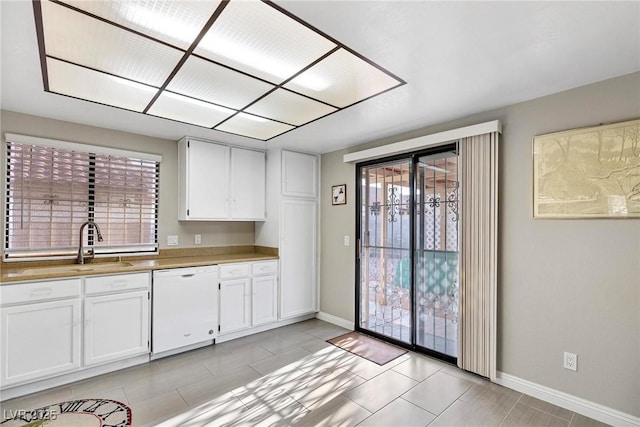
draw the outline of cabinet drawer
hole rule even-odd
[[[268,261],[266,262],[257,262],[252,264],[252,273],[254,276],[263,275],[277,275],[277,261]]]
[[[220,265],[219,269],[220,271],[220,278],[223,279],[231,278],[244,277],[250,276],[251,270],[251,263],[243,263],[241,264],[232,264]]]
[[[49,300],[63,298],[79,297],[81,292],[81,279],[67,279],[65,280],[57,280],[18,284],[12,285],[5,285],[0,287],[0,300],[2,305]]]
[[[145,289],[149,287],[150,281],[148,272],[140,273],[116,275],[89,277],[85,279],[85,294],[89,295],[93,294],[122,291],[126,291],[134,289]]]

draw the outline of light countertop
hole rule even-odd
[[[2,270],[0,274],[0,285],[9,284],[20,281],[27,281],[43,279],[54,279],[103,274],[113,274],[186,267],[242,262],[248,262],[274,260],[278,259],[278,255],[254,251],[215,254],[209,253],[204,255],[194,251],[193,255],[165,256],[152,259],[138,259],[131,257],[124,259],[120,262],[102,262],[98,259],[83,265],[76,264],[54,265],[56,266],[38,264],[31,266],[24,262],[19,263],[14,266],[10,263],[2,263]]]

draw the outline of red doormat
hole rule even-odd
[[[328,340],[326,341],[340,348],[380,365],[384,365],[389,362],[408,352],[406,350],[357,332],[351,332]]]

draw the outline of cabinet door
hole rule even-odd
[[[220,315],[220,334],[228,333],[244,329],[250,327],[250,296],[251,278],[243,278],[241,279],[234,279],[221,281],[220,286],[219,311]]]
[[[2,346],[1,382],[3,386],[42,378],[74,370],[80,367],[81,357],[81,311],[80,299],[75,299],[22,305],[0,309],[2,324]]]
[[[266,191],[265,174],[265,152],[232,147],[231,150],[231,219],[244,219],[261,220],[265,218],[265,195]]]
[[[318,174],[318,158],[314,155],[300,153],[282,150],[282,195],[287,196],[317,198]]]
[[[265,276],[261,277],[254,277],[252,281],[252,326],[254,326],[277,321],[277,280],[275,276]]]
[[[108,362],[142,354],[149,353],[149,295],[147,291],[138,291],[118,294],[84,298],[84,364],[88,366]]]
[[[317,311],[316,268],[317,261],[316,246],[316,226],[317,202],[312,200],[304,200],[284,199],[281,208],[280,287],[280,317],[284,319]]]
[[[189,212],[187,219],[194,220],[219,219],[227,219],[229,215],[229,147],[222,145],[194,140],[190,140],[187,149],[186,183],[188,188],[179,190],[187,192],[187,208]]]

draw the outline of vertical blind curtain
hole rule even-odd
[[[497,274],[498,178],[498,133],[494,132],[460,139],[460,164],[462,193],[461,206],[461,281],[460,285],[461,311],[461,331],[458,364],[461,368],[495,380],[496,372]]]
[[[93,227],[86,227],[84,241],[94,245],[95,254],[153,252],[157,250],[157,231],[159,162],[116,155],[100,154],[7,141],[5,246],[4,255],[6,259],[18,259],[62,256],[67,257],[75,255],[78,247],[80,224],[91,219],[100,226],[104,241],[99,243],[94,237]]]

